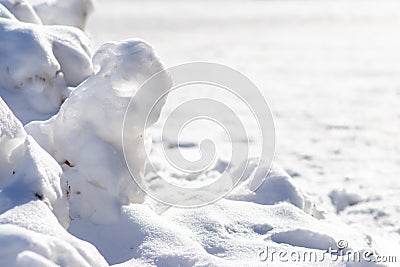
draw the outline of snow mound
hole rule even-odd
[[[367,246],[363,236],[347,226],[336,217],[320,220],[316,219],[289,203],[283,203],[272,205],[263,205],[250,202],[228,200],[224,199],[216,203],[201,208],[191,209],[170,208],[160,216],[143,204],[132,204],[122,207],[120,221],[109,225],[98,225],[86,220],[73,220],[69,231],[77,237],[89,241],[96,246],[110,264],[124,263],[119,266],[268,266],[260,257],[260,253],[267,248],[277,251],[298,252],[317,252],[320,257],[330,248],[337,249],[337,242],[343,239],[352,241],[348,250],[357,251]],[[343,266],[344,264],[335,264],[326,253],[325,260],[333,266]],[[271,266],[279,266],[279,261],[274,261]]]
[[[323,218],[323,212],[317,209],[313,202],[309,198],[306,194],[301,191],[294,183],[293,178],[288,175],[285,171],[275,164],[272,166],[269,172],[269,166],[265,166],[261,164],[258,168],[264,169],[260,174],[268,173],[267,177],[260,187],[254,193],[250,188],[250,183],[255,171],[253,171],[257,168],[256,161],[252,159],[249,164],[249,171],[244,174],[241,183],[225,198],[235,200],[248,201],[265,205],[271,205],[282,202],[288,202],[317,218]],[[232,175],[237,175],[234,170]]]
[[[146,103],[151,92],[146,92],[139,94],[138,89],[141,83],[150,76],[162,70],[163,67],[153,49],[146,43],[140,40],[129,40],[119,43],[106,43],[95,54],[93,60],[97,72],[76,88],[62,106],[58,114],[46,122],[32,122],[26,126],[26,130],[64,167],[64,181],[70,192],[71,218],[87,218],[99,224],[113,222],[118,219],[121,206],[133,202],[142,202],[143,194],[133,181],[125,162],[122,144],[122,125],[126,109],[132,96],[140,94],[133,104],[132,114],[127,114],[127,120],[133,125],[124,148],[127,153],[134,156],[134,164],[139,172],[143,172],[145,165],[145,151],[139,151],[137,147],[138,142],[143,142],[143,138],[151,142],[150,137],[139,127],[134,127],[137,123],[136,118],[145,118]],[[165,77],[165,84],[162,88],[167,89],[170,82],[169,77]]]
[[[69,223],[68,210],[68,202],[62,191],[60,184],[61,168],[54,159],[37,144],[31,136],[27,135],[22,126],[0,97],[0,230],[0,266],[50,266],[54,266],[54,263],[66,266],[107,266],[105,261],[93,246],[70,235],[63,227],[67,227]]]
[[[67,226],[69,222],[68,215],[68,203],[60,187],[60,177],[62,173],[61,168],[53,158],[41,148],[31,136],[27,135],[21,124],[13,115],[0,97],[0,163],[1,167],[0,172],[0,213],[16,205],[19,205],[31,200],[39,199],[44,201],[52,209],[62,225]]]
[[[17,20],[13,14],[2,4],[0,2],[0,18],[4,18],[9,19]]]
[[[69,93],[68,86],[76,86],[93,72],[89,49],[90,45],[87,37],[79,29],[63,26],[46,26],[20,22],[12,19],[0,19],[0,33],[2,37],[0,41],[0,95],[11,108],[15,114],[24,124],[30,121],[38,119],[46,119],[55,114]]]
[[[7,244],[0,247],[0,266],[68,266],[109,266],[94,246],[71,235],[62,227],[43,201],[36,200],[15,207],[0,215],[0,244]]]
[[[88,16],[92,13],[94,9],[94,5],[92,0],[67,0],[69,1],[61,0],[29,0],[32,4],[34,9],[41,19],[43,24],[54,25],[64,25],[77,27],[84,30],[86,23]]]

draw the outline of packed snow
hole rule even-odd
[[[340,1],[327,5],[340,8],[332,11],[317,1],[307,1],[303,6],[293,1],[274,2],[248,1],[248,9],[242,9],[242,2],[232,3],[232,12],[222,14],[224,1],[203,4],[213,12],[193,12],[200,1],[126,1],[98,1],[98,10],[87,30],[93,34],[94,46],[84,31],[87,17],[94,10],[92,0],[0,0],[0,266],[294,266],[387,266],[389,262],[377,263],[354,259],[365,252],[373,259],[383,255],[399,256],[400,242],[398,224],[400,218],[394,179],[379,184],[379,191],[374,191],[375,180],[366,180],[367,189],[358,186],[364,182],[348,177],[346,183],[336,182],[335,175],[351,176],[351,167],[364,168],[361,163],[337,170],[338,162],[330,157],[317,161],[318,152],[307,151],[326,138],[317,132],[309,133],[302,128],[315,129],[313,114],[298,115],[300,98],[308,105],[312,94],[323,100],[320,91],[304,92],[307,83],[297,75],[293,75],[300,85],[293,95],[281,83],[288,73],[300,67],[301,61],[293,63],[285,53],[278,52],[279,58],[268,57],[275,65],[266,65],[270,75],[276,74],[276,79],[268,78],[275,90],[269,89],[263,94],[272,95],[272,108],[276,108],[278,147],[277,161],[272,166],[253,158],[238,185],[220,201],[196,208],[181,208],[159,203],[140,189],[146,186],[158,187],[161,174],[148,173],[146,151],[152,151],[153,158],[165,175],[180,181],[180,176],[162,165],[159,136],[150,136],[157,120],[165,114],[158,108],[145,129],[141,128],[148,110],[158,97],[169,89],[174,78],[163,72],[157,88],[140,87],[147,79],[165,69],[161,59],[171,64],[192,59],[224,59],[262,78],[266,74],[258,70],[262,54],[253,55],[251,51],[281,49],[293,54],[290,41],[284,48],[279,40],[293,41],[289,35],[266,27],[272,39],[260,39],[260,47],[242,52],[239,44],[250,45],[227,30],[224,34],[213,25],[228,29],[224,23],[243,20],[245,25],[255,25],[254,32],[264,27],[263,19],[284,30],[291,29],[293,21],[306,21],[305,28],[295,37],[307,44],[321,30],[307,17],[318,18],[319,12],[331,15],[330,19],[340,24],[350,15],[338,10],[348,5]],[[226,170],[233,176],[240,167],[226,164],[226,155],[220,155],[211,171],[189,179],[212,179]],[[327,133],[347,131],[354,132],[347,121],[327,116],[322,124]],[[372,17],[382,23],[380,14],[391,15],[392,5],[374,11],[371,6],[362,8],[356,18]],[[197,35],[202,20],[201,28],[215,37],[222,34],[225,38],[213,48],[204,43],[203,35],[187,39],[189,31]],[[269,176],[254,193],[249,187],[254,174]],[[199,144],[190,142],[185,144],[170,144],[169,149],[183,148],[190,152],[197,151]],[[133,179],[125,160],[145,179],[139,186]],[[166,5],[173,5],[181,13],[173,15],[165,13]],[[336,148],[336,152],[351,164],[357,161]],[[387,155],[396,154],[398,143],[389,140],[385,147],[395,144]],[[391,160],[375,173],[389,174]],[[241,25],[234,31],[242,36],[252,35]],[[343,134],[347,146],[356,140],[354,136]],[[122,140],[124,118],[129,135]],[[285,131],[286,124],[295,125],[298,131]],[[328,144],[317,150],[322,151],[335,149]],[[375,147],[371,153],[382,155],[382,150]],[[348,89],[357,86],[346,79]],[[309,258],[314,255],[317,261],[300,259],[305,256]],[[125,28],[127,22],[134,26],[132,31]],[[133,37],[146,37],[152,44]],[[113,30],[119,20],[124,26]],[[160,103],[167,110],[171,102]],[[357,94],[350,91],[350,98],[354,100]],[[309,105],[315,112],[323,109]],[[389,23],[399,20],[389,16]],[[335,93],[329,91],[328,95],[332,100]],[[356,148],[366,151],[359,143]],[[396,47],[397,40],[388,47]],[[188,25],[180,25],[183,19]],[[389,128],[383,136],[392,132]],[[391,98],[384,94],[384,100]]]

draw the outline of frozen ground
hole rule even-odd
[[[395,1],[118,1],[118,9],[113,7],[115,2],[99,1],[97,10],[87,27],[96,45],[107,40],[119,40],[133,35],[147,40],[155,46],[167,66],[194,60],[206,60],[218,62],[234,67],[248,75],[259,87],[268,100],[275,116],[277,142],[276,161],[295,178],[295,182],[313,196],[315,200],[328,209],[338,212],[343,221],[371,235],[383,244],[390,240],[398,246],[393,251],[398,253],[400,244],[399,168],[400,160],[400,51],[400,38],[394,34],[400,28],[399,3]]]
[[[72,2],[35,0],[32,8],[26,1],[4,0],[6,8],[0,5],[0,35],[13,37],[0,40],[0,266],[104,266],[115,264],[119,266],[318,266],[377,266],[372,264],[343,261],[343,256],[335,260],[336,252],[326,253],[329,248],[355,254],[371,250],[377,255],[396,256],[400,260],[400,225],[399,184],[396,180],[400,162],[400,117],[399,38],[395,34],[400,27],[399,3],[386,1],[160,1],[98,0],[95,11],[88,21],[87,33],[94,44],[92,48],[80,30],[62,26],[40,25],[59,23],[83,27],[92,7],[90,1],[78,0]],[[138,84],[163,67],[160,60],[167,66],[193,60],[214,61],[231,66],[248,75],[259,87],[268,100],[275,116],[277,144],[276,163],[267,179],[255,194],[249,190],[249,171],[235,190],[219,202],[197,209],[184,209],[162,205],[143,195],[132,181],[125,164],[121,144],[121,122],[130,97],[137,97],[127,118],[136,127],[143,119],[142,112],[158,92],[139,91]],[[215,140],[224,147],[216,165],[206,175],[184,179],[172,169],[165,167],[160,151],[159,124],[150,128],[153,135],[153,158],[163,174],[178,183],[206,182],[223,171],[229,153],[222,138]],[[138,144],[148,139],[148,133],[134,127],[124,151],[132,157],[135,171],[142,172],[145,163],[144,152]],[[197,153],[200,124],[186,132],[183,148],[189,156]],[[267,249],[300,257],[312,254],[324,263],[293,259],[288,264],[266,253]],[[161,115],[162,120],[180,99],[171,93]],[[118,42],[133,37],[145,39],[158,51],[159,58],[148,44],[133,39]],[[159,177],[148,177],[152,187],[159,187]],[[50,120],[31,122],[23,128],[17,117],[25,124],[30,121],[47,118],[56,113]],[[266,173],[269,166],[262,162],[259,167]],[[171,142],[168,149],[174,150],[178,144]],[[215,134],[214,128],[207,127],[207,133]],[[34,21],[36,25],[16,21]],[[103,42],[118,41],[99,47]],[[68,12],[59,13],[66,5]],[[253,129],[249,136],[256,138]],[[183,97],[196,97],[190,93]],[[258,143],[253,143],[254,153]]]

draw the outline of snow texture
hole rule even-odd
[[[32,5],[27,1],[25,0],[1,0],[0,5],[2,5],[11,13],[12,13],[15,18],[23,22],[25,22],[37,24],[42,24],[41,20],[33,9]]]
[[[0,18],[0,60],[0,95],[24,124],[30,121],[40,119],[46,119],[55,114],[69,93],[69,86],[75,87],[93,72],[90,53],[90,44],[88,39],[79,29],[63,26],[45,26],[22,22],[11,19]]]
[[[138,142],[142,142],[145,137],[151,143],[150,137],[139,127],[142,118],[146,118],[147,101],[151,102],[149,96],[153,92],[137,92],[139,86],[144,80],[163,69],[163,67],[153,49],[146,43],[140,40],[128,40],[118,43],[106,43],[94,54],[93,61],[97,72],[74,90],[70,97],[65,101],[58,114],[46,122],[33,122],[25,126],[27,130],[64,168],[65,185],[70,188],[71,218],[88,218],[98,224],[117,221],[121,204],[126,204],[143,201],[143,194],[133,180],[125,163],[122,144],[122,125],[125,113],[131,98],[137,94],[131,114],[126,114],[130,129],[128,138],[129,142],[125,144],[125,152],[133,157],[134,165],[142,174],[145,167],[145,151],[138,150]],[[169,88],[169,77],[165,76],[164,90]]]
[[[83,30],[85,27],[88,16],[93,12],[94,6],[92,0],[67,0],[69,1],[61,0],[29,0],[29,2],[33,4],[33,8],[41,19],[43,24],[52,25],[65,25],[70,26],[77,27]]]
[[[27,135],[21,124],[0,97],[0,224],[0,266],[7,266],[55,266],[55,264],[66,266],[107,266],[106,262],[93,246],[70,235],[64,228],[69,226],[69,213],[68,202],[60,186],[61,168],[53,158],[39,146],[31,136]]]
[[[286,159],[279,158],[287,167],[288,161],[292,170],[285,171],[275,163],[265,181],[255,193],[248,188],[255,168],[261,168],[263,175],[269,171],[269,166],[257,165],[254,158],[239,185],[221,201],[195,209],[182,209],[161,204],[144,195],[133,181],[125,163],[122,144],[122,125],[126,109],[133,96],[132,107],[126,115],[128,134],[124,148],[136,171],[145,175],[146,165],[145,152],[138,148],[141,141],[151,146],[150,129],[142,129],[147,110],[157,97],[169,87],[171,79],[165,74],[159,87],[152,90],[139,89],[143,81],[164,68],[152,47],[144,41],[137,39],[104,43],[91,58],[89,39],[78,28],[42,24],[61,24],[84,28],[87,16],[93,8],[92,2],[83,0],[64,1],[60,0],[0,0],[0,134],[0,266],[143,266],[294,266],[324,265],[329,266],[382,266],[375,263],[334,261],[326,251],[330,248],[337,249],[339,240],[348,240],[348,245],[341,252],[361,252],[366,250],[385,255],[399,253],[394,232],[398,230],[398,204],[394,200],[398,199],[398,191],[374,198],[365,196],[356,189],[338,187],[334,179],[318,180],[313,173],[334,166],[335,160],[320,166],[308,153],[290,153],[286,146]],[[266,249],[291,253],[317,253],[326,257],[322,263],[263,261],[262,257]],[[306,9],[282,9],[279,2],[268,2],[274,19],[290,14],[277,25],[284,28],[286,21],[315,11],[316,2],[304,3]],[[131,1],[118,1],[127,8],[118,13],[140,21],[143,16],[147,22],[146,7],[162,16],[167,15],[161,3],[141,3],[144,9],[132,10]],[[279,99],[277,107],[283,116],[294,117],[292,123],[309,123],[313,120],[298,119],[298,106],[287,100],[288,95],[275,91],[272,100]],[[239,52],[236,44],[248,39],[236,37],[237,31],[244,35],[249,34],[249,27],[237,26],[234,39],[224,38],[233,53]],[[211,17],[210,34],[217,28],[219,37],[221,30],[213,24],[222,19],[211,12],[197,12]],[[303,163],[314,171],[296,172],[295,157],[301,157]],[[186,53],[184,41],[180,50],[176,48],[176,38],[167,57]],[[153,24],[145,24],[144,28],[166,42],[173,40],[158,32],[148,30]],[[247,19],[266,15],[263,8],[254,8]],[[239,18],[245,11],[241,7],[224,16]],[[342,130],[342,125],[324,125],[327,131]],[[283,137],[290,146],[298,136],[291,135]],[[210,174],[217,176],[225,169],[217,166]],[[276,61],[288,60],[285,55],[292,52],[288,48]],[[230,166],[227,171],[233,176],[240,166]],[[303,102],[311,101],[304,90],[300,92]],[[150,185],[157,187],[159,177],[151,177]],[[296,40],[290,39],[285,44],[289,46],[302,38],[295,34]],[[182,8],[192,7],[191,3],[178,1]],[[198,54],[211,52],[203,47],[197,47]],[[288,69],[300,66],[297,60],[295,64],[284,64]],[[200,26],[195,16],[187,21]],[[155,123],[160,115],[157,111],[150,123]],[[165,27],[169,37],[175,37],[169,27]],[[202,42],[191,42],[191,51]],[[217,160],[222,166],[228,166],[222,158]],[[263,1],[255,1],[251,5],[264,5]],[[309,189],[310,185],[320,185],[314,190]],[[109,10],[102,11],[109,20]],[[226,13],[224,7],[209,10],[220,10]],[[181,12],[180,16],[188,16],[188,12]],[[379,173],[387,170],[380,166]],[[263,70],[259,77],[266,76]],[[298,31],[306,31],[308,26]],[[331,173],[338,171],[332,167]]]

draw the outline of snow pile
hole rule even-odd
[[[94,11],[94,7],[92,0],[67,0],[69,1],[61,0],[29,0],[33,5],[34,9],[40,17],[43,24],[56,25],[64,25],[77,27],[84,30],[88,16]]]
[[[91,59],[88,38],[78,29],[65,26],[46,26],[41,24],[65,24],[83,28],[88,14],[92,9],[92,2],[88,0],[63,1],[59,0],[0,0],[0,62],[0,266],[107,266],[112,263],[121,266],[281,266],[287,263],[265,258],[267,251],[285,252],[289,255],[309,255],[313,253],[323,261],[315,263],[333,266],[353,266],[342,260],[334,260],[337,253],[327,253],[329,249],[337,250],[347,239],[348,245],[341,247],[341,253],[376,249],[376,243],[370,236],[345,224],[334,214],[317,207],[311,197],[303,192],[286,172],[274,165],[266,180],[255,193],[248,185],[257,167],[261,169],[260,176],[269,172],[269,166],[256,166],[256,160],[250,161],[250,167],[236,188],[221,201],[195,209],[183,209],[162,205],[145,196],[134,182],[125,162],[124,151],[136,173],[145,174],[146,160],[143,142],[149,147],[152,141],[147,129],[143,128],[149,109],[171,85],[171,78],[165,73],[155,88],[139,87],[145,80],[164,68],[152,47],[144,41],[134,39],[103,44]],[[338,211],[351,212],[352,205],[363,200],[356,195],[336,190],[331,192],[330,197]],[[216,166],[204,179],[211,179],[225,171],[226,162],[220,157],[221,166]],[[147,176],[149,184],[155,188],[161,185],[159,176]],[[153,113],[147,128],[156,122],[160,114],[161,104]],[[234,176],[241,166],[229,166],[227,172]],[[26,124],[25,128],[5,104]],[[172,171],[169,176],[179,179]],[[122,129],[124,117],[126,128]],[[152,154],[157,158],[164,155]]]
[[[65,266],[107,266],[106,262],[93,246],[70,235],[61,225],[67,227],[69,223],[68,212],[68,202],[60,187],[61,168],[54,159],[45,152],[24,130],[21,123],[13,115],[0,97],[0,229],[0,266],[53,266],[57,264]]]
[[[119,221],[111,224],[95,224],[87,220],[73,220],[69,229],[71,233],[80,238],[89,241],[96,246],[110,264],[124,263],[118,266],[267,266],[279,266],[279,260],[264,262],[265,256],[259,255],[268,248],[270,251],[285,251],[289,253],[314,253],[327,264],[331,266],[344,266],[345,264],[339,260],[335,262],[335,257],[326,252],[330,248],[338,250],[337,241],[342,240],[351,240],[346,251],[359,251],[368,246],[364,235],[347,226],[333,214],[320,219],[311,216],[299,208],[285,200],[285,193],[282,193],[281,200],[267,205],[248,201],[223,199],[213,204],[204,207],[193,209],[169,208],[160,214],[156,214],[147,204],[130,204],[122,208]],[[281,170],[275,167],[272,173],[268,176],[267,180],[275,181],[284,175]],[[286,176],[287,183],[280,186],[281,192],[286,192],[295,187],[290,178]]]
[[[132,126],[129,139],[124,151],[133,156],[134,164],[139,172],[143,172],[145,165],[145,151],[138,151],[138,144],[145,138],[150,139],[139,126],[135,128],[145,116],[144,112],[148,109],[149,92],[137,92],[140,84],[151,75],[161,71],[163,67],[151,47],[143,41],[137,40],[129,40],[119,43],[106,43],[94,55],[93,62],[97,70],[96,74],[88,78],[84,83],[77,87],[63,105],[57,115],[45,122],[33,122],[25,126],[27,130],[64,168],[65,185],[70,188],[71,218],[87,218],[96,223],[109,223],[117,220],[121,205],[143,201],[143,195],[133,181],[125,163],[122,145],[122,126],[124,115],[131,97],[137,94],[141,95],[135,101],[132,114],[126,114]],[[159,88],[165,90],[169,88],[169,78],[165,77],[164,85]]]
[[[12,17],[24,22],[37,24],[56,25],[65,25],[79,28],[83,30],[86,24],[88,16],[93,12],[94,8],[92,0],[70,0],[66,1],[58,0],[0,0],[0,15],[2,17],[1,13],[8,13],[8,17],[10,18],[9,14],[13,14]],[[8,11],[3,11],[4,8]]]
[[[42,149],[31,136],[27,135],[20,122],[14,116],[0,97],[0,181],[1,191],[0,195],[1,211],[7,210],[12,207],[26,202],[30,200],[40,199],[47,203],[57,216],[61,224],[68,226],[68,203],[62,192],[60,185],[60,177],[62,172],[60,167],[55,160]]]
[[[24,124],[30,121],[40,119],[46,119],[55,114],[69,93],[68,87],[77,85],[93,72],[90,57],[89,40],[81,31],[75,28],[63,26],[47,26],[25,23],[12,19],[0,18],[0,33],[2,37],[0,41],[0,95]]]

